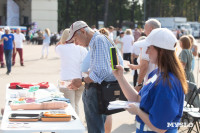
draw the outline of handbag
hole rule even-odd
[[[114,101],[119,100],[127,101],[127,100],[122,91],[118,82],[117,81],[109,82],[103,81],[102,83],[97,85],[97,93],[98,101],[99,113],[102,114],[109,115],[120,112],[125,111],[125,109],[121,109],[109,110],[107,108],[109,104],[110,101]],[[113,42],[105,35],[105,36],[112,45],[115,46]]]
[[[127,101],[127,100],[122,91],[118,82],[116,81],[111,82],[107,82],[103,81],[102,83],[97,85],[97,94],[98,100],[99,114],[102,114],[109,115],[124,111],[126,110],[124,109],[120,109],[108,110],[107,108],[109,104],[109,102],[119,100]]]

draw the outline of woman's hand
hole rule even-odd
[[[139,107],[138,107],[134,104],[129,104],[129,107],[131,107],[126,110],[131,114],[133,114],[138,115]]]
[[[116,69],[118,70],[114,70],[112,71],[114,76],[118,79],[123,77],[123,67],[120,65],[116,65]]]
[[[71,83],[72,84],[69,84],[67,88],[71,89],[72,90],[78,90],[78,87],[79,89],[82,84],[82,80],[79,78],[76,79],[73,79]]]

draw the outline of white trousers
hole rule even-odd
[[[83,85],[77,90],[71,90],[67,88],[60,88],[60,91],[64,93],[64,97],[70,99],[72,107],[74,108],[76,113],[77,113],[78,116],[79,114],[79,105],[80,99],[82,95],[83,91],[85,87]]]
[[[46,50],[46,56],[48,56],[49,44],[44,43],[43,45],[42,52],[42,56],[44,56],[45,52],[45,48]]]

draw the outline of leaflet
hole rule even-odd
[[[140,104],[139,102],[135,102],[125,101],[117,100],[119,101],[115,101],[109,102],[108,109],[109,110],[120,109],[124,108],[125,109],[130,108],[129,105],[130,104],[135,104],[138,108]]]

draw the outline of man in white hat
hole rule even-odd
[[[3,39],[0,40],[0,44],[3,40],[4,46],[4,51],[6,62],[7,70],[6,74],[9,75],[11,73],[12,59],[12,55],[13,49],[15,53],[16,51],[15,43],[14,39],[14,35],[12,34],[10,34],[10,29],[9,27],[5,27],[4,30],[5,30],[5,34],[3,34],[1,38]]]
[[[66,40],[69,41],[72,39],[75,41],[75,44],[85,47],[90,47],[91,56],[90,61],[90,69],[89,76],[81,79],[79,78],[72,80],[72,82],[68,87],[72,89],[76,89],[80,87],[83,81],[84,82],[90,85],[89,86],[89,87],[85,89],[83,93],[83,97],[84,109],[87,123],[88,133],[104,133],[104,124],[106,117],[105,115],[99,114],[98,108],[97,89],[97,85],[101,85],[102,81],[107,82],[116,81],[115,77],[113,76],[111,67],[110,66],[110,56],[109,52],[112,45],[106,37],[98,32],[99,31],[94,32],[84,21],[77,21],[70,26],[70,33],[69,38]],[[122,58],[119,54],[119,60],[122,65]]]

